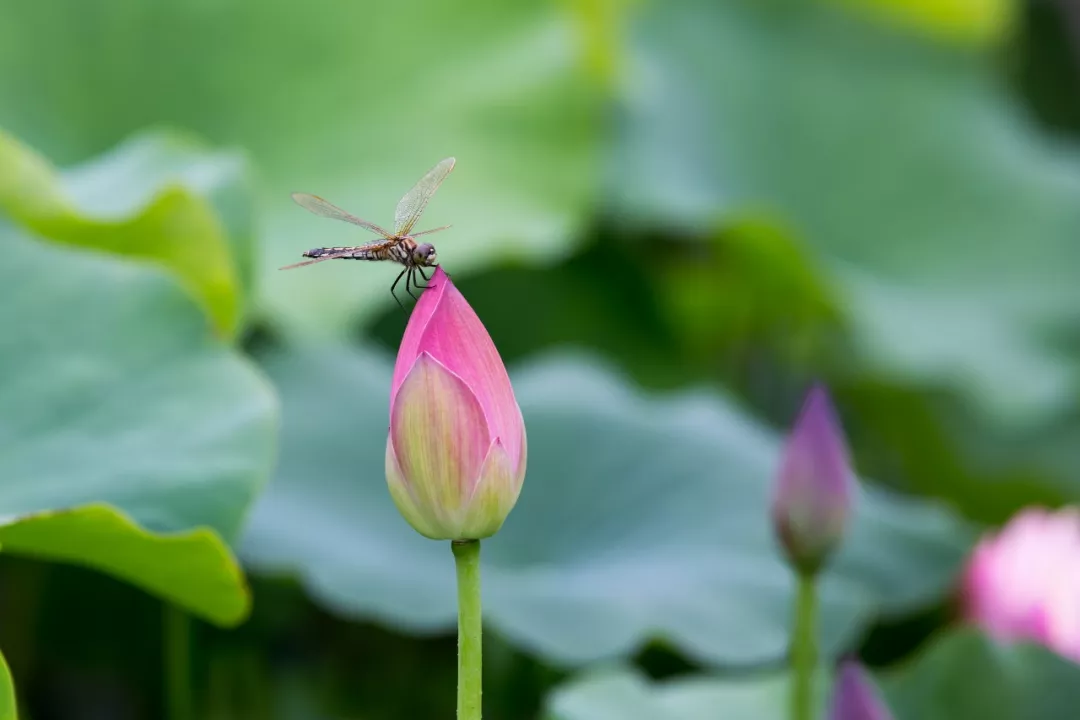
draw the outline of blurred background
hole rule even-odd
[[[0,644],[18,690],[21,717],[42,720],[173,718],[323,720],[451,717],[455,680],[453,568],[449,548],[414,535],[389,502],[383,470],[390,368],[407,319],[390,296],[393,267],[340,262],[279,273],[309,248],[367,241],[354,227],[313,216],[290,202],[290,191],[313,192],[374,223],[389,226],[396,200],[441,157],[458,159],[420,226],[454,225],[433,238],[442,264],[485,323],[510,370],[530,432],[526,488],[502,532],[485,545],[485,717],[555,720],[781,718],[792,583],[773,542],[765,508],[782,438],[815,379],[832,389],[864,487],[853,532],[822,586],[822,642],[826,662],[854,652],[870,667],[900,718],[1056,718],[1075,712],[1080,670],[1037,647],[994,647],[955,621],[956,580],[978,534],[1030,505],[1062,506],[1080,499],[1080,6],[1070,0],[594,0],[333,2],[0,0],[0,606]],[[102,501],[120,514],[31,516]],[[168,688],[192,688],[191,707],[176,706]]]

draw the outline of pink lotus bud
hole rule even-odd
[[[988,535],[981,540],[970,557],[963,577],[961,597],[963,616],[999,640],[1030,640],[1043,644],[1064,657],[1080,663],[1080,510],[1069,508],[1054,512],[1038,508],[1028,508],[1015,515],[997,535]]]
[[[892,720],[892,715],[880,697],[874,685],[858,662],[851,660],[842,662],[834,687],[831,706],[828,720]]]
[[[790,561],[800,572],[811,574],[817,571],[841,540],[852,506],[855,484],[845,440],[826,390],[817,385],[809,393],[785,448],[773,496],[772,515],[775,531]]]
[[[391,390],[390,425],[386,459],[387,481],[393,500],[406,520],[421,534],[433,539],[480,539],[497,533],[519,496],[526,468],[526,437],[522,415],[497,349],[477,315],[442,270],[438,269],[412,312],[397,356]]]

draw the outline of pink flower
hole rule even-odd
[[[892,715],[880,697],[875,687],[860,664],[853,660],[847,660],[842,663],[834,686],[829,716],[829,720],[892,720]]]
[[[964,573],[961,597],[964,617],[1000,640],[1033,640],[1064,656],[1080,663],[1080,510],[1069,508],[1054,512],[1038,508],[1028,508],[1015,515],[997,535],[988,535],[981,540],[970,557]]]
[[[526,468],[526,437],[523,419],[506,371],[494,343],[476,314],[442,270],[438,268],[414,309],[399,349],[392,380],[389,435],[386,458],[387,481],[393,500],[406,520],[420,533],[432,539],[480,539],[497,533],[519,496]]]
[[[856,487],[845,438],[826,390],[816,385],[808,394],[785,447],[774,491],[771,511],[775,531],[791,563],[801,572],[812,573],[817,571],[841,540],[850,514]]]

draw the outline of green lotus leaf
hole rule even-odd
[[[2,655],[0,655],[0,720],[17,720],[17,706],[14,688],[9,669]]]
[[[233,252],[248,265],[252,253],[241,245],[251,238],[243,233],[243,164],[236,155],[208,152],[190,139],[164,133],[142,134],[109,153],[60,174],[43,158],[8,134],[0,132],[0,210],[42,238],[153,262],[173,272],[185,288],[203,305],[220,334],[230,338],[239,328],[243,296]],[[219,216],[210,197],[216,197],[228,214],[236,236],[235,247],[230,244],[228,229]]]
[[[268,474],[274,450],[277,402],[259,372],[213,334],[202,310],[166,271],[88,249],[67,247],[35,237],[0,217],[0,358],[0,543],[3,551],[85,565],[106,571],[223,625],[239,621],[250,603],[243,579],[224,541],[234,539],[248,506]]]
[[[87,566],[126,581],[220,625],[232,625],[245,618],[250,608],[250,596],[243,574],[229,549],[215,532],[204,528],[179,533],[153,534],[140,528],[122,513],[109,505],[97,504],[65,510],[45,512],[0,520],[0,551],[46,560]]]

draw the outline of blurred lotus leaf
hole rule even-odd
[[[935,36],[971,43],[991,43],[1005,39],[1013,29],[1018,11],[1019,0],[840,0],[852,6],[866,6],[881,13],[886,19]]]
[[[703,720],[721,717],[733,720],[785,720],[788,716],[788,687],[784,675],[740,680],[723,680],[704,676],[683,678],[663,683],[653,683],[634,669],[615,667],[589,672],[568,682],[554,692],[548,699],[544,720]]]
[[[720,211],[738,223],[745,208],[772,214],[806,244],[843,311],[854,340],[853,373],[872,371],[908,383],[954,389],[998,423],[1028,427],[1076,407],[1077,374],[1062,345],[1064,333],[1080,319],[1080,243],[1080,166],[1075,152],[1047,136],[1018,111],[996,75],[991,54],[930,43],[820,3],[784,3],[782,13],[770,2],[677,0],[655,5],[637,19],[632,34],[633,93],[627,92],[616,176],[619,207],[657,222],[697,222],[708,227]]]
[[[173,272],[185,288],[201,303],[222,335],[230,338],[239,328],[243,298],[234,256],[249,266],[251,256],[246,193],[243,187],[243,164],[236,155],[209,152],[187,137],[168,133],[143,133],[107,154],[60,174],[43,158],[7,134],[0,132],[0,210],[42,238],[155,262]],[[217,215],[218,206],[230,220],[228,228]]]
[[[459,164],[422,219],[424,228],[453,223],[454,229],[438,236],[439,257],[453,271],[498,258],[560,255],[592,207],[597,180],[597,141],[606,89],[587,59],[610,51],[591,35],[593,8],[576,9],[559,2],[488,3],[477,0],[448,4],[412,0],[374,4],[317,0],[313,2],[139,3],[111,0],[89,6],[79,0],[51,4],[5,3],[0,43],[0,122],[52,156],[71,162],[99,152],[150,122],[164,122],[192,130],[216,143],[239,144],[250,151],[265,180],[261,304],[275,322],[293,334],[337,334],[359,312],[390,303],[388,269],[367,268],[362,280],[346,262],[287,274],[276,271],[314,246],[350,244],[371,239],[354,227],[309,215],[289,201],[290,191],[309,191],[377,224],[389,226],[396,200],[440,158],[456,155]],[[198,53],[190,52],[191,38],[198,35]]]
[[[212,336],[206,318],[192,299],[163,271],[87,250],[67,248],[38,239],[0,218],[0,328],[0,543],[2,551],[89,565],[115,575],[221,623],[235,622],[247,611],[248,599],[243,579],[218,533],[229,539],[236,534],[241,518],[267,475],[274,446],[275,401],[270,388],[250,365]],[[84,245],[107,248],[108,239],[96,241],[88,223]],[[28,211],[12,213],[15,219],[38,216]],[[148,533],[184,533],[162,538]],[[112,232],[106,223],[98,232]]]
[[[902,668],[887,675],[883,683],[890,705],[895,708],[897,720],[951,720],[955,718],[979,718],[987,720],[1057,720],[1074,716],[1080,704],[1080,666],[1031,643],[1000,644],[969,628],[946,633]]]
[[[767,518],[767,494],[779,447],[777,439],[728,403],[706,393],[667,399],[645,398],[593,363],[564,358],[522,371],[513,378],[529,433],[529,469],[520,500],[499,534],[483,544],[485,618],[511,641],[556,663],[575,664],[627,654],[656,637],[705,662],[733,664],[778,661],[786,650],[792,583],[773,543]],[[273,355],[265,363],[284,401],[283,455],[278,475],[256,504],[240,555],[255,572],[297,574],[315,598],[335,611],[417,631],[444,631],[454,627],[453,565],[448,544],[423,540],[407,526],[391,503],[384,475],[390,369],[382,358],[343,350]],[[878,613],[895,614],[932,601],[944,592],[971,540],[970,532],[936,507],[867,491],[859,504],[855,530],[823,586],[823,642],[828,652],[841,650]]]
[[[87,566],[122,579],[220,625],[233,625],[245,618],[250,610],[250,596],[240,568],[229,549],[217,534],[205,527],[180,533],[154,534],[141,529],[122,513],[107,504],[93,504],[65,510],[44,512],[6,519],[0,527],[0,552]]]
[[[15,693],[9,669],[2,655],[0,655],[0,717],[4,720],[16,720],[17,716],[17,707]]]
[[[711,366],[717,357],[731,356],[733,348],[768,347],[800,366],[834,348],[842,315],[835,294],[805,247],[792,241],[791,233],[757,217],[747,216],[722,231],[710,235],[702,244],[679,251],[672,247],[665,262],[650,274],[664,291],[658,294],[678,335],[698,362]]]
[[[956,718],[979,718],[983,720],[1056,720],[1073,716],[1080,699],[1080,667],[1032,644],[1000,645],[971,629],[955,630],[933,641],[930,647],[899,669],[883,672],[879,681],[896,720],[952,720]],[[783,676],[761,677],[742,680],[697,676],[655,684],[630,669],[613,668],[589,673],[564,685],[549,697],[547,720],[705,720],[718,717],[752,720],[784,720],[788,715],[787,683]],[[827,697],[824,687],[818,697]]]

